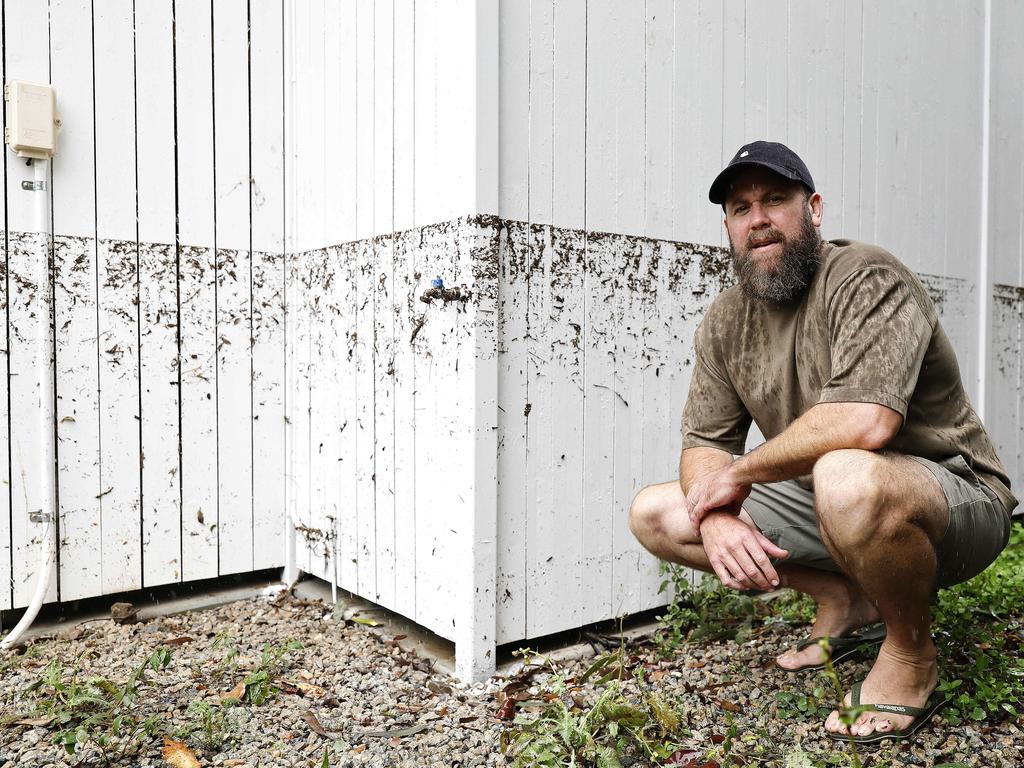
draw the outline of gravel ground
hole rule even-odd
[[[27,653],[0,658],[0,768],[78,765],[164,766],[159,739],[146,740],[134,753],[104,757],[92,746],[71,757],[51,742],[55,727],[11,723],[31,716],[33,702],[25,691],[54,658],[87,674],[123,681],[157,648],[170,646],[174,655],[167,667],[149,674],[135,707],[140,717],[161,713],[172,731],[191,721],[186,709],[194,701],[218,702],[260,664],[262,647],[297,640],[303,647],[286,654],[274,676],[283,690],[261,706],[246,704],[227,709],[226,741],[217,748],[201,746],[199,732],[185,740],[203,766],[320,766],[326,749],[330,766],[406,766],[419,768],[504,766],[498,743],[506,724],[496,717],[508,680],[497,679],[475,686],[463,686],[440,673],[380,629],[338,620],[324,603],[285,596],[256,598],[209,609],[122,626],[109,620],[69,629],[56,638],[39,642]],[[679,699],[689,745],[702,751],[713,747],[732,719],[737,731],[735,754],[753,754],[760,745],[762,764],[801,768],[815,763],[797,760],[801,750],[819,762],[835,752],[834,744],[822,737],[816,711],[801,712],[797,700],[811,699],[810,710],[827,702],[813,700],[823,680],[812,675],[792,676],[770,667],[771,658],[795,639],[797,633],[781,626],[767,628],[756,640],[743,644],[727,641],[689,646],[671,661],[657,661],[652,648],[642,642],[629,649],[635,663],[644,665],[653,686],[668,700]],[[1024,723],[949,727],[937,717],[914,744],[885,748],[867,756],[864,765],[934,766],[950,762],[987,768],[1024,766]],[[578,677],[590,662],[584,659],[555,665],[561,678]],[[866,675],[867,662],[839,667],[845,683]],[[550,683],[546,673],[530,675],[528,682],[542,692]],[[600,691],[588,683],[576,695],[591,702]],[[793,693],[794,703],[780,705],[775,691]],[[631,681],[623,689],[628,698],[640,697]]]

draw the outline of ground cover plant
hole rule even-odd
[[[969,721],[989,725],[1010,719],[1024,725],[1020,702],[1024,701],[1024,601],[1024,524],[1013,525],[1009,543],[996,562],[976,578],[938,593],[933,608],[933,625],[940,662],[940,687],[950,699],[941,716],[953,726]],[[723,588],[715,578],[705,578],[697,587],[690,584],[687,570],[669,565],[662,590],[672,589],[673,599],[661,617],[656,641],[661,656],[677,654],[684,645],[729,637],[741,641],[774,623],[795,625],[809,622],[813,617],[813,605],[810,600],[791,592],[771,601]],[[813,683],[810,690],[796,689],[775,692],[776,716],[789,719],[821,720],[834,708],[843,688],[830,668]],[[859,756],[852,750],[838,764],[859,766]],[[816,766],[811,757],[800,755],[798,765]],[[845,717],[856,717],[856,711],[845,710]]]

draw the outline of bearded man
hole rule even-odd
[[[881,642],[872,670],[847,695],[847,705],[871,705],[848,729],[834,710],[823,724],[831,737],[867,742],[911,736],[942,704],[928,608],[937,588],[967,580],[989,566],[1006,544],[1015,500],[1004,468],[964,390],[954,351],[918,278],[891,254],[867,243],[819,238],[824,203],[803,160],[782,144],[759,141],[742,147],[710,186],[710,202],[722,205],[738,284],[719,294],[696,332],[693,376],[683,416],[683,443],[678,480],[648,487],[637,494],[630,511],[630,529],[646,549],[662,559],[716,573],[724,585],[739,590],[769,590],[782,585],[810,595],[819,606],[810,636],[775,659],[778,666],[790,672],[821,668],[826,654],[816,641],[827,637],[833,662]],[[741,457],[752,418],[768,441]]]

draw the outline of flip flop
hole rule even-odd
[[[850,634],[828,639],[831,651],[831,661],[833,665],[856,655],[860,652],[863,646],[872,646],[881,644],[886,636],[886,628],[884,623],[879,623]],[[794,668],[783,667],[776,662],[776,666],[784,671],[789,672],[815,671],[825,669],[825,664],[808,664]],[[818,642],[822,637],[806,637],[796,644],[795,648],[798,652]]]
[[[848,735],[827,731],[826,735],[833,740],[854,743],[859,745],[876,743],[885,739],[906,740],[918,731],[947,701],[944,695],[936,689],[931,694],[923,707],[904,705],[877,704],[861,705],[860,696],[862,681],[858,681],[851,689],[851,707],[862,706],[869,710],[887,713],[913,716],[914,720],[907,727],[900,730],[872,733],[864,736]]]

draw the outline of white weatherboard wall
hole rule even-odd
[[[861,238],[887,247],[919,273],[936,300],[973,395],[984,385],[994,434],[1015,483],[1020,477],[1020,341],[1024,325],[1019,71],[1024,18],[1015,2],[775,2],[560,0],[236,0],[2,1],[4,77],[53,82],[65,124],[52,178],[59,570],[49,600],[65,600],[282,565],[286,525],[297,534],[297,567],[404,614],[456,643],[459,675],[479,678],[494,667],[494,647],[659,605],[657,564],[627,531],[627,507],[640,486],[675,476],[693,330],[714,295],[730,281],[719,210],[705,201],[707,185],[740,144],[761,137],[787,142],[806,159],[826,200],[825,235]],[[24,606],[33,587],[41,527],[28,520],[47,472],[36,464],[40,386],[31,340],[46,317],[32,276],[43,252],[21,184],[33,171],[5,151],[3,318],[10,338],[1,441],[11,457],[0,506],[0,608]],[[978,352],[981,292],[991,293],[989,350]],[[991,132],[983,133],[985,67],[991,72]],[[461,292],[430,298],[434,278]],[[978,288],[985,254],[991,283]]]
[[[34,170],[7,150],[4,154],[5,193],[3,311],[10,345],[0,399],[5,405],[3,442],[5,492],[0,515],[0,609],[25,606],[34,588],[42,526],[28,519],[47,469],[33,460],[40,435],[32,339],[41,323],[53,322],[56,377],[56,483],[58,496],[59,566],[47,599],[64,601],[277,566],[283,562],[284,453],[284,103],[283,4],[278,0],[244,2],[89,0],[5,0],[2,10],[4,78],[53,83],[63,124],[51,179],[53,254],[33,231],[31,195],[20,188]],[[32,283],[36,263],[53,259],[53,317],[39,298],[49,287]]]

